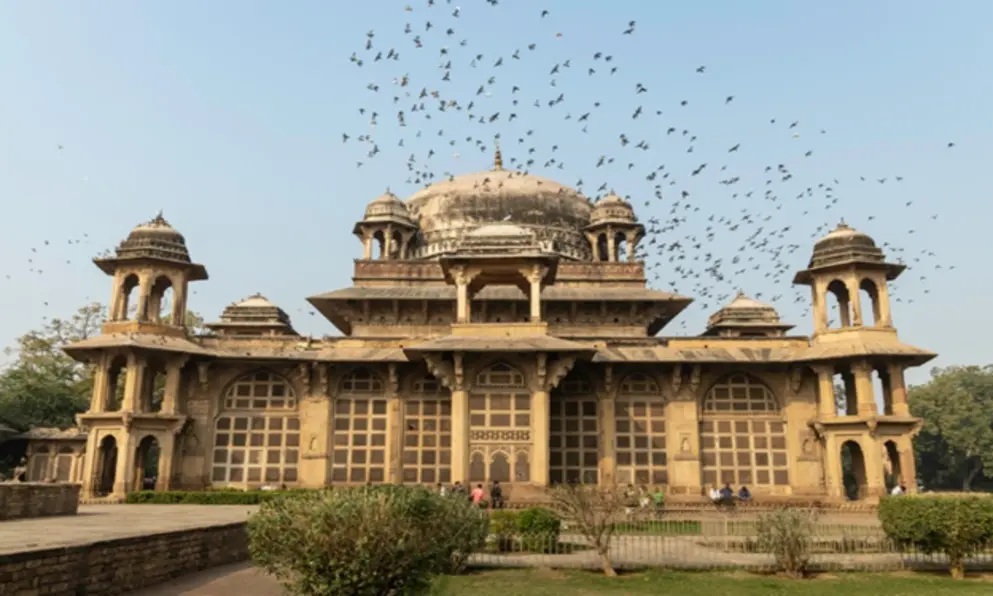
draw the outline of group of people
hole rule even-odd
[[[731,488],[730,484],[726,483],[723,488],[719,489],[715,487],[711,489],[709,495],[711,500],[716,503],[731,503],[736,500],[741,501],[750,501],[752,496],[749,490],[746,486],[741,486],[737,493]]]
[[[487,501],[492,509],[502,509],[504,506],[504,500],[501,486],[497,480],[494,480],[490,488],[489,495],[489,500],[486,499],[486,492],[481,483],[470,490],[463,486],[460,481],[456,481],[450,489],[438,482],[437,489],[440,495],[445,496],[449,494],[466,496],[476,507],[483,506]]]

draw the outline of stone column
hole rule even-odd
[[[104,352],[99,355],[94,371],[93,380],[93,387],[91,397],[90,412],[97,413],[106,411],[108,398],[109,384],[111,356]]]
[[[598,391],[598,408],[600,432],[600,457],[599,468],[601,484],[608,487],[616,485],[616,415],[615,388],[612,365],[607,364],[604,370],[604,383],[602,391]]]
[[[616,243],[616,239],[613,233],[613,229],[608,228],[607,232],[608,236],[608,261],[612,262],[616,262],[618,258]]]
[[[182,369],[188,358],[184,355],[168,360],[166,366],[166,377],[163,400],[161,411],[164,414],[176,414],[178,410],[178,401],[182,376]]]
[[[470,319],[471,307],[468,287],[471,279],[463,266],[457,266],[452,272],[457,291],[456,317],[457,323],[469,323]]]
[[[402,484],[403,420],[402,401],[399,395],[399,388],[397,367],[396,363],[389,363],[388,368],[388,382],[387,409],[388,414],[387,439],[388,444],[387,453],[387,474],[388,482],[392,484]]]
[[[677,494],[702,495],[702,463],[700,459],[700,399],[698,393],[701,370],[698,365],[691,368],[688,382],[684,382],[684,367],[677,365],[669,371],[669,393],[664,408],[665,420],[668,482],[671,492]]]
[[[814,330],[815,334],[825,332],[828,327],[827,321],[828,321],[827,309],[826,284],[819,280],[814,280],[811,285],[812,297],[812,306],[814,321]]]
[[[879,312],[880,316],[877,325],[884,327],[892,327],[893,325],[891,316],[890,305],[888,294],[888,286],[885,277],[876,281],[877,293],[877,299],[879,306]]]
[[[918,489],[916,475],[916,462],[914,454],[912,441],[910,436],[906,436],[896,440],[897,448],[899,453],[900,469],[900,479],[905,486],[908,493],[916,493]]]
[[[857,402],[857,410],[859,416],[872,416],[877,414],[878,409],[874,397],[874,389],[872,381],[872,369],[868,362],[858,362],[852,365],[852,371],[854,376]]]
[[[851,324],[854,326],[862,326],[863,322],[861,296],[858,279],[854,277],[850,277],[847,281],[846,285],[849,295],[850,302],[852,306],[852,319]]]
[[[171,431],[167,431],[164,435],[162,442],[159,446],[160,452],[159,458],[158,473],[155,486],[155,491],[165,491],[170,490],[173,476],[174,460],[176,441],[176,435]]]
[[[130,353],[127,357],[127,370],[125,388],[121,411],[127,411],[134,412],[137,406],[141,391],[145,384],[144,379],[146,368],[146,362],[135,353]]]
[[[363,238],[363,260],[371,260],[372,256],[372,236],[365,232]]]
[[[530,318],[531,322],[541,322],[541,282],[545,272],[542,267],[536,265],[525,275],[530,285]]]
[[[626,253],[626,259],[628,262],[632,262],[635,260],[636,248],[636,241],[637,235],[634,233],[627,234]]]
[[[132,482],[134,474],[134,465],[136,445],[134,439],[127,430],[123,430],[117,434],[117,443],[118,449],[116,467],[113,489],[113,496],[118,497],[123,497],[132,490]]]
[[[136,314],[136,320],[140,322],[148,322],[148,315],[147,311],[149,303],[150,293],[151,289],[150,284],[151,282],[149,276],[145,274],[141,274],[138,288],[138,300]]]
[[[866,478],[866,497],[878,497],[886,494],[885,477],[885,473],[883,463],[883,450],[879,441],[867,434],[857,441],[862,449],[865,464]]]
[[[833,377],[834,377],[834,367],[827,365],[820,365],[812,367],[817,376],[818,416],[823,419],[833,418],[837,416],[837,405],[835,401]]]
[[[834,497],[845,497],[841,457],[840,444],[834,435],[829,435],[824,438],[824,474],[827,491],[829,496]]]
[[[451,380],[450,379],[452,406],[452,435],[451,458],[451,473],[452,481],[460,481],[463,486],[467,486],[469,468],[470,428],[469,401],[468,392],[463,379],[463,355],[456,352],[453,356],[454,363],[450,372]]]
[[[892,404],[892,413],[896,416],[910,416],[909,406],[907,396],[907,392],[904,379],[904,370],[902,366],[894,364],[889,366],[889,381],[890,393]]]
[[[541,486],[547,486],[549,477],[549,445],[550,423],[550,393],[542,387],[532,393],[531,417],[532,427],[531,483]]]

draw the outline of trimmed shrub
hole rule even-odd
[[[551,510],[539,507],[533,507],[518,512],[516,519],[517,532],[520,537],[522,550],[536,552],[555,552],[561,531],[561,519]]]
[[[810,510],[781,508],[775,511],[761,515],[757,523],[757,547],[760,551],[773,555],[779,570],[791,578],[798,579],[803,577],[807,570],[812,549],[815,514]]]
[[[881,498],[878,513],[882,527],[887,536],[901,546],[912,546],[926,553],[944,553],[948,558],[949,572],[953,578],[960,579],[965,577],[965,559],[970,556],[993,544],[993,498],[978,496],[954,495],[902,495]]]
[[[518,512],[513,510],[493,510],[490,514],[490,520],[489,531],[494,536],[495,546],[498,552],[510,552],[514,550],[518,533],[517,524]]]
[[[125,503],[132,504],[184,504],[207,505],[257,505],[280,496],[306,494],[316,491],[308,489],[298,489],[283,491],[241,491],[229,489],[227,490],[180,491],[141,491],[128,493],[125,498]]]
[[[429,588],[430,577],[461,569],[470,554],[483,545],[488,529],[486,515],[464,499],[443,497],[426,489],[395,486],[380,486],[337,489],[301,495],[295,498],[267,500],[248,522],[251,555],[254,562],[281,581],[288,593],[299,596],[406,594],[424,594]]]

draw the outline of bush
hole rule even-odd
[[[443,497],[425,489],[394,486],[337,489],[300,495],[296,498],[267,500],[248,522],[251,555],[254,562],[281,581],[288,593],[300,596],[419,594],[427,592],[431,576],[462,568],[469,555],[483,544],[488,530],[486,516],[464,499]]]
[[[760,516],[757,525],[757,545],[759,550],[773,555],[779,570],[794,579],[802,578],[807,570],[812,549],[812,543],[815,515],[811,510],[792,508],[782,508]]]
[[[241,491],[229,489],[225,490],[181,491],[142,491],[127,493],[124,503],[133,504],[185,504],[208,505],[257,505],[261,503],[281,496],[290,495],[306,494],[314,491],[307,489],[299,489],[284,491]]]
[[[561,528],[561,519],[551,510],[539,507],[534,507],[518,512],[516,519],[516,527],[521,540],[522,550],[536,552],[554,552],[557,546]]]
[[[965,574],[965,559],[993,543],[993,499],[979,496],[902,495],[895,497],[883,497],[880,502],[878,513],[883,530],[890,539],[903,546],[912,546],[927,553],[944,553],[948,558],[949,572],[953,578],[962,579]]]
[[[498,552],[509,552],[514,550],[518,534],[517,525],[518,512],[511,510],[493,510],[490,514],[490,520],[489,531],[493,534],[495,541],[495,546]]]

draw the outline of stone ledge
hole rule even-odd
[[[80,484],[58,483],[33,483],[8,482],[0,484],[0,520],[18,519],[62,515],[75,515],[78,511],[80,488]]]
[[[249,560],[248,539],[245,522],[95,542],[89,544],[0,555],[0,596],[27,594],[44,594],[54,596],[74,596],[81,593],[90,596],[114,595],[158,584],[182,575],[214,567]]]

